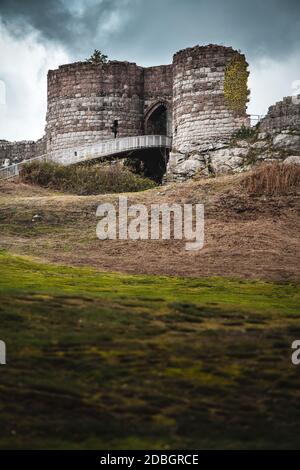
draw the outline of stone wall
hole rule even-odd
[[[3,166],[4,162],[11,164],[20,162],[46,153],[46,141],[45,136],[37,141],[21,141],[11,142],[4,140],[0,140],[0,166]]]
[[[164,65],[162,66],[149,67],[144,69],[144,118],[147,118],[147,116],[153,107],[160,102],[165,105],[167,112],[167,136],[172,136],[172,107],[173,85],[173,69],[172,65]]]
[[[267,114],[265,118],[261,121],[260,128],[262,132],[266,132],[272,134],[284,131],[294,131],[300,133],[300,95],[292,97],[286,97],[281,101],[270,107]]]
[[[47,141],[46,136],[45,134],[42,138],[38,139],[35,143],[35,156],[38,156],[43,155],[47,153]]]
[[[157,101],[162,100],[171,101],[172,99],[173,76],[172,69],[172,65],[164,65],[160,66],[149,67],[144,69],[144,110],[146,111],[149,105]]]
[[[229,109],[224,96],[224,84],[226,67],[235,56],[244,57],[231,48],[213,45],[202,47],[198,46],[180,51],[174,55],[173,62],[173,142],[174,152],[187,153],[196,150],[204,150],[214,146],[219,142],[223,143],[238,129],[243,125],[250,125],[246,110],[246,102],[244,112],[237,114]]]
[[[36,149],[36,145],[34,141],[27,141],[11,142],[4,140],[0,140],[0,163],[1,167],[4,163],[8,159],[10,164],[19,162],[25,159],[31,158],[35,156]]]

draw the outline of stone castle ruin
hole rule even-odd
[[[112,129],[115,120],[118,125],[118,136],[122,137],[153,134],[173,136],[175,149],[190,150],[198,141],[209,142],[222,137],[226,138],[248,121],[245,102],[243,112],[237,115],[227,107],[224,97],[223,88],[226,67],[234,57],[245,58],[232,49],[219,46],[207,46],[183,50],[174,55],[173,64],[146,68],[140,67],[133,63],[112,61],[106,64],[77,63],[63,66],[48,73],[48,104],[46,134],[48,151],[66,148],[113,138]]]
[[[247,86],[248,72],[246,59],[241,53],[229,47],[209,45],[184,49],[174,55],[172,64],[145,68],[129,62],[111,61],[99,64],[80,62],[61,66],[48,72],[47,110],[45,136],[37,142],[26,142],[12,143],[0,140],[0,157],[2,161],[6,158],[12,163],[43,154],[58,154],[62,156],[71,149],[76,154],[79,149],[117,138],[150,135],[169,136],[172,140],[172,147],[169,155],[167,172],[170,179],[185,179],[200,171],[234,171],[241,166],[246,157],[245,146],[232,148],[231,142],[234,135],[241,129],[250,128],[250,119],[246,112],[249,92]],[[300,131],[300,105],[288,100],[272,108],[261,125],[266,135],[292,128]]]

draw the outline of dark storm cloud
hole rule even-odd
[[[0,18],[12,34],[21,35],[33,30],[38,32],[42,41],[56,42],[66,48],[73,57],[90,53],[93,48],[105,49],[111,57],[147,62],[170,61],[172,53],[179,49],[200,43],[221,43],[243,49],[250,57],[261,56],[277,57],[294,53],[300,46],[300,0],[87,0],[83,1],[49,0],[42,2],[38,0],[0,0]]]
[[[148,51],[154,55],[165,49],[170,53],[182,48],[198,44],[216,43],[230,45],[243,50],[252,57],[265,55],[271,57],[278,57],[299,51],[300,41],[300,0],[153,0],[150,2],[140,1],[134,13],[134,27],[127,31],[125,40],[135,49],[140,52],[139,56],[143,57],[143,52]]]
[[[119,15],[125,14],[124,9],[128,5],[128,0],[89,0],[83,1],[79,0],[75,1],[59,0],[47,0],[43,2],[39,0],[0,0],[0,17],[4,25],[9,31],[12,34],[19,37],[34,31],[38,33],[41,41],[50,41],[61,45],[66,48],[72,53],[81,52],[86,50],[90,51],[92,46],[96,46],[97,39],[105,32],[105,36],[110,35],[106,28],[111,23],[111,15],[115,13]],[[113,24],[111,27],[111,34],[113,35],[114,29]]]

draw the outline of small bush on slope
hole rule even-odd
[[[132,192],[140,191],[154,187],[155,183],[147,178],[143,178],[132,173],[120,165],[113,165],[108,167],[92,166],[65,166],[52,162],[32,162],[24,165],[20,173],[20,178],[22,182],[41,186],[62,191],[80,195],[85,195],[107,193]]]

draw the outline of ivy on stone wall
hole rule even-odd
[[[225,70],[224,93],[225,99],[228,107],[233,111],[239,114],[245,112],[247,103],[249,99],[250,92],[248,89],[247,83],[249,75],[248,65],[245,59],[240,55],[235,55],[227,66]]]

